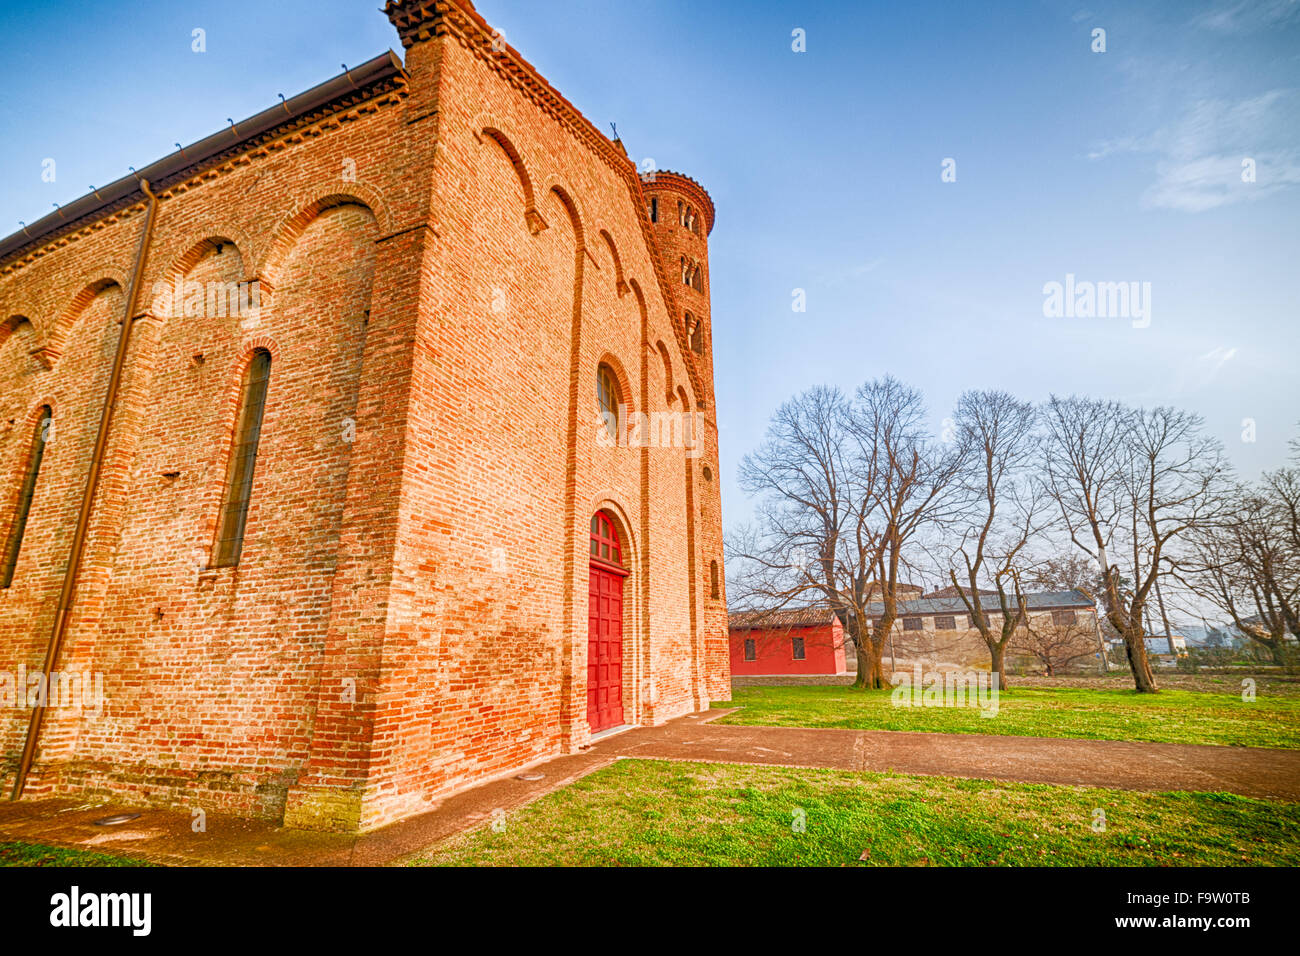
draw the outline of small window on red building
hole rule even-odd
[[[653,223],[657,223],[659,218],[658,199],[657,197],[651,197],[649,211],[650,219]]]
[[[744,660],[751,662],[756,660],[756,642],[753,638],[744,640]]]
[[[920,617],[903,617],[903,627],[904,631],[914,631],[923,630],[923,619]]]
[[[805,660],[805,652],[804,639],[801,637],[793,637],[792,642],[793,660]]]
[[[712,561],[710,565],[710,578],[711,582],[710,589],[710,597],[717,600],[720,596],[720,583],[719,568],[716,561]]]

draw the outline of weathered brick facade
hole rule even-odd
[[[597,131],[462,0],[401,0],[386,7],[406,49],[405,64],[384,57],[234,128],[216,148],[194,148],[141,172],[158,198],[135,297],[129,293],[150,200],[131,182],[105,200],[74,203],[65,222],[44,220],[0,247],[0,543],[11,530],[41,408],[50,406],[55,430],[44,455],[12,586],[0,590],[0,670],[40,671],[49,644],[125,312],[132,327],[56,671],[102,673],[107,700],[100,715],[48,707],[23,795],[88,794],[243,813],[313,828],[367,829],[422,810],[438,794],[587,744],[588,525],[598,509],[613,517],[624,543],[622,694],[627,724],[654,724],[730,697],[706,248],[714,207],[692,179],[664,172],[644,183],[620,146]],[[271,352],[271,371],[242,555],[233,567],[211,567],[244,373],[258,348]],[[698,413],[698,428],[674,442],[608,442],[596,405],[597,368],[614,370],[626,413]],[[29,708],[0,710],[0,783],[11,788],[29,728]],[[220,315],[209,293],[256,281],[257,307]],[[705,217],[698,232],[677,223],[679,198]],[[699,289],[681,281],[685,254],[700,266]],[[650,198],[675,214],[650,222]]]

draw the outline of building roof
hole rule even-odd
[[[910,616],[936,614],[968,614],[966,606],[960,597],[940,598],[923,598],[897,602],[897,613],[901,616]],[[1067,591],[1031,593],[1025,596],[1029,610],[1084,608],[1091,609],[1095,604],[1079,590]],[[980,605],[985,611],[1000,612],[1001,608],[996,594],[980,594]],[[868,613],[876,616],[884,612],[883,603],[868,604]]]
[[[728,623],[730,628],[751,629],[779,628],[826,625],[831,624],[835,617],[834,612],[826,607],[809,607],[756,610],[733,612],[728,615]]]
[[[64,233],[84,227],[113,212],[145,199],[139,180],[147,180],[156,193],[275,135],[286,127],[303,123],[322,110],[332,111],[352,100],[364,99],[395,86],[405,86],[408,77],[399,58],[391,50],[282,102],[225,128],[63,206],[0,241],[0,265]]]
[[[960,598],[960,594],[958,588],[952,585],[920,595],[920,597],[925,599],[940,598]],[[997,596],[997,590],[980,589],[978,593],[982,596],[987,595]]]

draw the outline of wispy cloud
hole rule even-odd
[[[1151,402],[1166,402],[1172,396],[1185,396],[1205,388],[1217,388],[1221,390],[1226,386],[1217,383],[1220,373],[1240,355],[1238,347],[1215,346],[1207,352],[1173,359],[1169,363],[1171,375],[1159,380],[1152,380],[1143,388],[1130,393],[1129,400],[1139,404]]]
[[[1200,356],[1195,362],[1193,368],[1193,374],[1202,385],[1209,384],[1218,374],[1221,369],[1236,356],[1238,350],[1235,346],[1230,348],[1218,347]]]
[[[1089,159],[1100,160],[1124,152],[1156,155],[1156,180],[1142,194],[1144,207],[1199,212],[1232,203],[1257,200],[1300,183],[1300,95],[1293,89],[1278,89],[1244,100],[1207,99],[1196,102],[1176,121],[1146,135],[1122,137],[1098,143],[1088,152]],[[1242,176],[1249,165],[1253,174],[1253,182]]]
[[[1231,2],[1216,4],[1205,10],[1193,18],[1192,25],[1223,34],[1246,34],[1300,20],[1300,0],[1231,0]]]

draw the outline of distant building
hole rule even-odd
[[[989,650],[974,623],[963,599],[948,588],[917,599],[898,602],[897,617],[884,650],[885,661],[895,669],[909,669],[918,662],[927,668],[987,667],[990,661]],[[1080,590],[1025,594],[1031,625],[1078,628],[1080,639],[1096,640],[1097,624],[1094,603]],[[981,609],[987,614],[993,627],[1000,630],[1003,614],[995,591],[982,591],[979,596]],[[867,608],[873,619],[878,620],[884,609],[882,604],[872,604]],[[1014,646],[1008,649],[1008,663],[1015,654]]]
[[[730,658],[732,675],[842,675],[848,673],[844,631],[833,611],[824,607],[737,612],[729,614]]]
[[[925,599],[944,598],[955,598],[960,599],[961,595],[961,591],[956,587],[952,585],[933,591],[914,596]],[[982,589],[978,592],[982,597],[989,596],[996,598],[998,591]]]
[[[729,622],[731,672],[735,675],[843,675],[856,667],[856,650],[830,608],[816,607],[730,613]],[[989,667],[989,651],[960,596],[919,596],[923,589],[906,586],[914,598],[897,601],[897,618],[884,649],[885,666],[908,671],[918,662],[926,669]],[[1026,594],[1031,626],[1070,627],[1096,651],[1098,631],[1094,603],[1079,590]],[[983,592],[979,600],[994,629],[1001,627],[1001,611],[996,592]],[[883,611],[883,604],[871,603],[867,613],[877,622]],[[1014,661],[1018,652],[1014,645],[1008,648],[1008,664]]]

